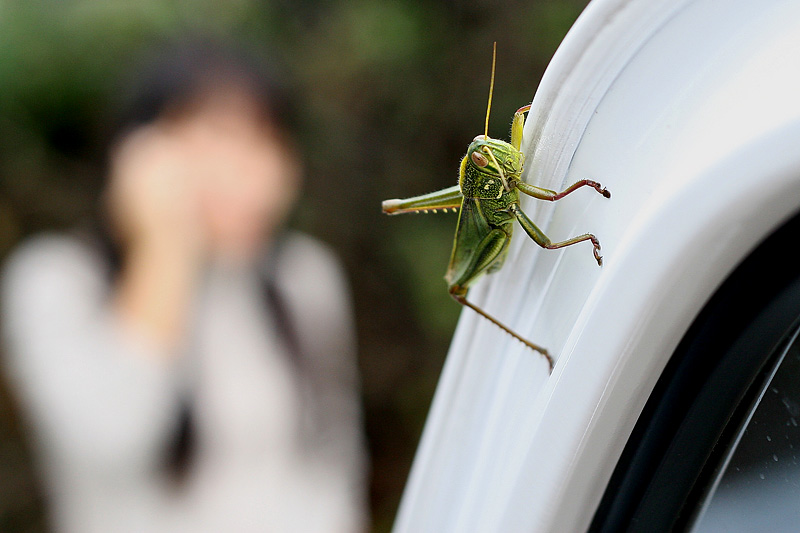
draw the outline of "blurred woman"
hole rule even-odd
[[[8,261],[3,279],[3,328],[9,374],[32,429],[52,507],[52,524],[60,531],[359,531],[365,526],[364,466],[350,308],[342,271],[331,253],[315,239],[282,229],[298,191],[302,172],[296,142],[291,134],[287,93],[270,75],[242,55],[218,48],[198,46],[172,51],[141,72],[110,152],[102,222],[90,232],[41,236],[24,243]]]

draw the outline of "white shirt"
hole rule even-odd
[[[256,531],[351,532],[365,527],[364,464],[350,310],[343,276],[330,252],[311,238],[291,233],[273,263],[275,279],[299,338],[304,361],[291,360],[265,298],[263,265],[250,269],[211,265],[196,292],[187,351],[183,357],[162,357],[151,352],[158,349],[125,329],[109,307],[110,282],[107,261],[89,245],[74,237],[42,236],[23,244],[9,259],[3,279],[3,329],[8,372],[33,434],[52,507],[52,523],[58,531],[87,533],[113,531]],[[195,447],[187,474],[180,484],[172,484],[163,467],[170,442],[174,441],[181,400],[190,399]]]

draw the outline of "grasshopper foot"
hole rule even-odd
[[[382,211],[386,214],[396,214],[401,205],[402,201],[399,199],[389,199],[391,200],[386,200],[382,202]]]
[[[600,254],[601,248],[599,241],[594,235],[589,236],[593,246],[593,253],[596,260],[598,264],[598,266],[602,266],[603,262],[602,254]]]
[[[586,180],[585,182],[587,186],[589,186],[593,188],[599,193],[606,198],[611,198],[611,194],[610,191],[599,183],[591,180]]]

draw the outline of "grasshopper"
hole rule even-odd
[[[493,51],[492,70],[484,133],[474,138],[460,164],[458,184],[436,192],[404,199],[390,199],[382,203],[383,212],[392,215],[407,213],[458,211],[459,215],[453,248],[445,277],[451,296],[459,303],[473,310],[527,346],[545,357],[552,372],[553,360],[546,349],[526,339],[477,306],[466,299],[469,287],[485,273],[497,272],[506,259],[515,219],[535,243],[545,249],[557,249],[585,241],[592,242],[594,259],[602,266],[601,245],[593,234],[587,233],[559,242],[552,242],[529,218],[522,210],[519,203],[519,192],[541,200],[556,201],[582,187],[591,187],[606,198],[611,198],[610,192],[595,181],[581,180],[560,192],[534,186],[521,180],[524,158],[521,148],[525,115],[530,109],[530,105],[523,106],[515,112],[512,122],[510,143],[488,137],[488,127],[494,81],[496,42]]]

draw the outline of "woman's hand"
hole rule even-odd
[[[124,137],[113,153],[107,201],[111,222],[124,250],[122,270],[117,284],[114,305],[119,316],[128,327],[154,341],[171,353],[181,340],[196,277],[206,251],[204,231],[200,220],[196,179],[197,165],[179,132],[172,131],[169,125],[156,123],[138,129]]]
[[[172,255],[183,254],[193,261],[203,248],[203,231],[199,213],[197,182],[198,164],[182,136],[171,126],[158,123],[140,128],[123,138],[112,154],[108,198],[112,223],[125,247],[162,247],[171,251]]]

